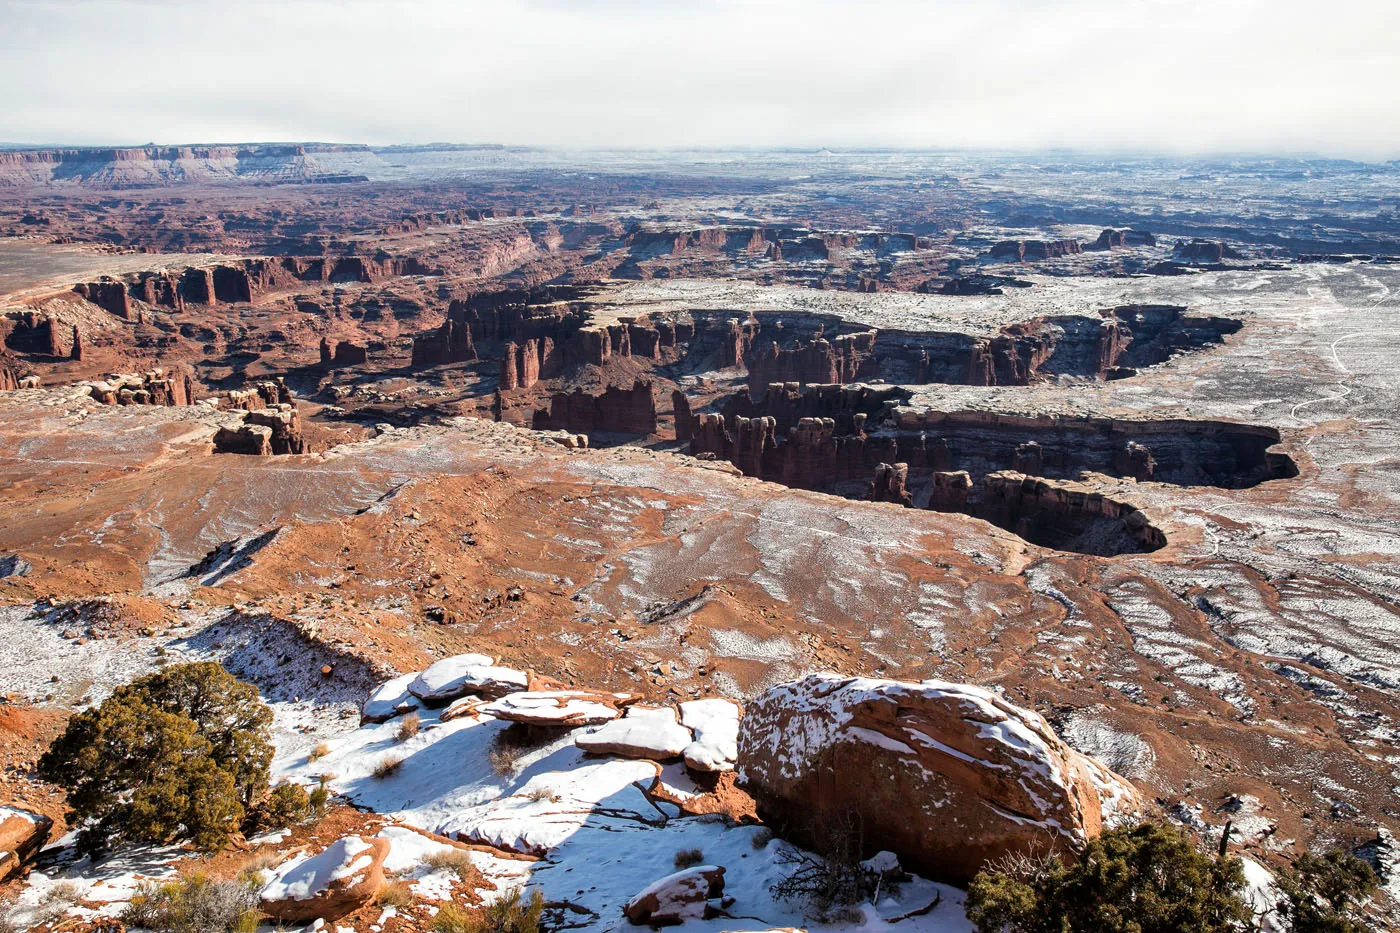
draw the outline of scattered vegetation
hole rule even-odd
[[[149,930],[155,933],[255,933],[263,915],[256,909],[259,901],[257,875],[244,876],[237,880],[215,879],[201,873],[192,873],[177,880],[160,884],[143,883],[122,914],[122,920],[128,927]]]
[[[974,878],[967,892],[967,915],[979,933],[1087,933],[1109,930],[1130,930],[1139,933],[1229,933],[1248,928],[1253,916],[1242,895],[1246,883],[1240,861],[1232,857],[1216,858],[1202,852],[1181,832],[1165,825],[1146,824],[1106,833],[1089,844],[1078,860],[1068,864],[1053,856],[1012,858],[988,867]]]
[[[704,855],[702,850],[698,848],[691,848],[676,852],[673,861],[673,865],[677,870],[681,870],[703,864],[704,860]]]
[[[253,687],[234,678],[215,662],[201,662],[172,666],[119,688],[99,706],[72,717],[63,733],[38,762],[42,777],[66,789],[76,823],[84,824],[77,841],[82,854],[99,855],[117,841],[163,844],[186,838],[202,851],[219,849],[265,791],[273,749],[268,736],[272,714]]]
[[[558,803],[561,799],[560,795],[552,788],[545,786],[539,786],[532,789],[527,796],[533,801],[538,802],[545,802]]]
[[[455,874],[459,880],[465,881],[473,877],[476,871],[471,861],[469,851],[454,848],[428,854],[422,860],[422,864],[432,871],[449,871]]]
[[[318,785],[308,793],[308,802],[311,813],[316,816],[324,813],[328,805],[330,797],[330,792],[323,778]]]
[[[882,881],[880,873],[869,870],[860,864],[863,847],[863,832],[858,815],[844,811],[818,814],[804,835],[816,853],[793,849],[780,859],[793,868],[792,872],[770,889],[776,898],[804,903],[807,917],[823,923],[859,920],[853,907],[872,899]]]
[[[1378,878],[1370,865],[1355,856],[1339,851],[1334,851],[1322,856],[1304,854],[1294,861],[1290,870],[1279,874],[1277,881],[1281,896],[1278,908],[1280,917],[1292,933],[1366,933],[1371,928],[1359,917],[1359,910],[1378,888]]]
[[[405,881],[400,880],[389,883],[381,889],[376,898],[377,905],[381,907],[393,907],[400,910],[408,908],[413,903],[413,897],[410,885]]]
[[[403,762],[401,758],[390,756],[382,759],[377,763],[373,771],[373,776],[377,779],[384,779],[396,774],[401,767]]]
[[[255,830],[272,830],[281,829],[306,819],[312,815],[313,810],[309,794],[301,785],[285,780],[272,789],[254,811],[249,820],[249,828]]]
[[[474,915],[454,905],[445,905],[435,917],[432,929],[436,933],[538,933],[545,905],[539,890],[533,890],[527,898],[521,889],[514,889]]]
[[[316,744],[308,753],[307,757],[308,761],[313,763],[325,757],[330,754],[331,749],[328,743],[321,741]]]
[[[421,721],[419,714],[415,712],[410,712],[402,717],[399,722],[399,727],[397,731],[397,739],[402,742],[417,735],[420,731]]]

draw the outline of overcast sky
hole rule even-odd
[[[1377,0],[631,0],[0,0],[0,142],[118,144],[274,140],[494,142],[572,146],[911,146],[1310,152],[1372,159],[1400,157],[1400,1]]]

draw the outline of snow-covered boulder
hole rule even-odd
[[[687,919],[707,919],[715,915],[711,902],[723,896],[725,867],[705,865],[683,870],[667,876],[651,884],[631,899],[624,907],[624,914],[632,924],[658,926],[683,923]]]
[[[46,843],[53,825],[52,820],[42,815],[0,805],[0,881],[6,880],[20,872],[28,862]]]
[[[625,757],[658,760],[668,760],[679,756],[693,741],[691,731],[678,723],[676,711],[672,708],[635,706],[628,709],[624,717],[607,723],[594,732],[578,735],[575,740],[576,746],[592,754],[611,754]]]
[[[560,691],[529,691],[510,694],[480,708],[479,712],[503,720],[541,726],[581,726],[601,724],[618,718],[622,714],[617,704],[619,695],[587,691],[564,690]]]
[[[361,723],[380,723],[402,714],[412,711],[420,706],[420,700],[410,692],[409,685],[418,677],[415,672],[390,679],[376,689],[363,704],[361,714]]]
[[[917,683],[847,677],[825,672],[771,688],[745,709],[738,740],[738,776],[768,822],[804,826],[817,814],[844,810],[859,814],[866,834],[920,873],[967,880],[988,861],[1010,854],[1044,849],[1047,842],[1061,849],[1076,849],[1117,821],[1131,819],[1144,805],[1134,786],[1098,762],[1069,748],[1042,717],[975,686],[935,681]]]
[[[529,678],[526,673],[509,668],[496,666],[492,657],[476,654],[463,654],[442,659],[426,669],[410,682],[408,689],[415,696],[428,705],[439,705],[469,694],[496,697],[528,688]]]
[[[308,922],[319,918],[330,921],[351,913],[372,900],[384,885],[384,863],[391,850],[390,840],[351,835],[341,838],[317,854],[293,860],[279,867],[261,891],[261,909],[278,922],[295,924]]]
[[[680,703],[682,725],[694,731],[694,740],[682,752],[687,766],[697,771],[708,772],[729,771],[734,769],[737,756],[737,741],[741,709],[737,703],[724,698],[711,698]]]

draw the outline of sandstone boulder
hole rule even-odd
[[[495,666],[493,657],[477,654],[464,654],[445,658],[433,664],[411,681],[408,688],[411,693],[429,705],[445,703],[468,694],[499,696],[527,689],[529,678],[525,673],[507,668]]]
[[[46,843],[53,824],[51,819],[42,815],[0,805],[0,881],[7,880],[21,871]]]
[[[739,777],[765,819],[800,834],[830,814],[857,814],[867,841],[894,852],[905,866],[932,876],[960,880],[971,878],[985,862],[1013,853],[1078,849],[1103,829],[1140,812],[1143,802],[1134,786],[1098,762],[1067,747],[1043,718],[979,687],[936,681],[917,683],[847,677],[825,672],[773,687],[748,706],[740,728],[738,747]]]
[[[679,924],[688,919],[708,919],[715,916],[718,905],[710,903],[723,896],[725,868],[705,865],[691,868],[669,875],[654,882],[631,899],[624,907],[624,914],[632,924],[658,926]]]
[[[354,835],[341,838],[317,854],[291,861],[278,868],[261,892],[262,910],[281,923],[297,924],[319,919],[330,921],[345,916],[370,902],[384,885],[384,862],[390,852],[390,840],[378,838],[367,839]]]
[[[363,704],[361,714],[361,723],[382,723],[398,715],[412,711],[420,706],[420,700],[411,693],[409,687],[418,676],[415,672],[390,679],[376,689]]]
[[[635,706],[628,709],[624,717],[607,723],[594,732],[578,736],[574,741],[576,746],[590,753],[618,755],[624,757],[663,760],[678,757],[694,741],[691,731],[678,723],[676,710],[666,707],[649,707]]]

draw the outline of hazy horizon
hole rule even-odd
[[[312,140],[376,145],[446,143],[566,149],[860,149],[1024,152],[1156,156],[1322,157],[1382,161],[1400,158],[1400,113],[1385,92],[1400,83],[1400,58],[1389,45],[1400,29],[1400,6],[1338,0],[1321,16],[1303,0],[987,0],[983,2],[708,0],[661,7],[639,0],[389,3],[384,0],[254,0],[236,5],[145,0],[0,0],[0,65],[29,79],[7,92],[0,136],[8,146],[129,146]]]

